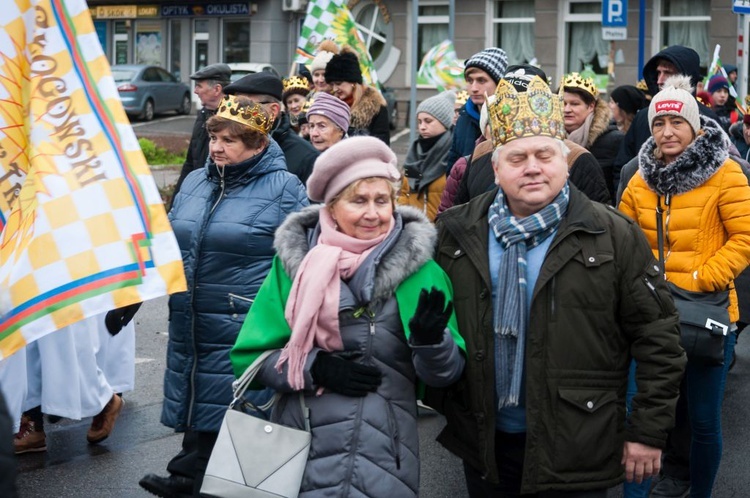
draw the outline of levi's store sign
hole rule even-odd
[[[674,100],[664,100],[666,101],[657,102],[655,105],[655,109],[656,113],[663,112],[674,112],[681,113],[683,106],[683,102]]]

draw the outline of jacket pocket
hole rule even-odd
[[[254,301],[253,299],[233,293],[228,293],[228,300],[231,319],[234,321],[244,322],[245,317]]]
[[[619,461],[620,453],[617,449],[618,429],[617,391],[613,389],[559,387],[556,413],[553,419],[556,423],[555,440],[553,458],[555,471],[580,473],[594,471],[602,472],[611,467],[613,459]]]

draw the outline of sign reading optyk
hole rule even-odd
[[[621,27],[623,28],[627,26],[627,0],[603,0],[602,5],[602,27]]]

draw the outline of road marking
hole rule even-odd
[[[405,128],[391,137],[390,141],[393,142],[397,141],[402,137],[410,133],[410,129],[409,128]]]
[[[181,116],[175,116],[167,118],[155,120],[156,121],[146,121],[133,124],[130,126],[134,128],[146,125],[152,125],[158,123],[162,123],[172,121],[186,117],[183,115],[179,115]]]
[[[148,358],[135,358],[135,364],[139,364],[144,363],[155,361],[154,359]]]

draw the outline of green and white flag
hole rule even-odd
[[[371,57],[358,30],[353,17],[344,0],[310,0],[308,3],[306,16],[298,39],[295,63],[308,64],[313,58],[320,43],[325,39],[330,39],[340,46],[347,45],[354,49],[358,56],[364,82],[370,85],[377,86],[378,81]]]
[[[449,89],[459,90],[463,89],[465,83],[464,78],[464,64],[457,57],[452,41],[445,40],[429,50],[423,57],[417,76],[417,80],[418,84],[422,84],[435,86],[440,92]]]

